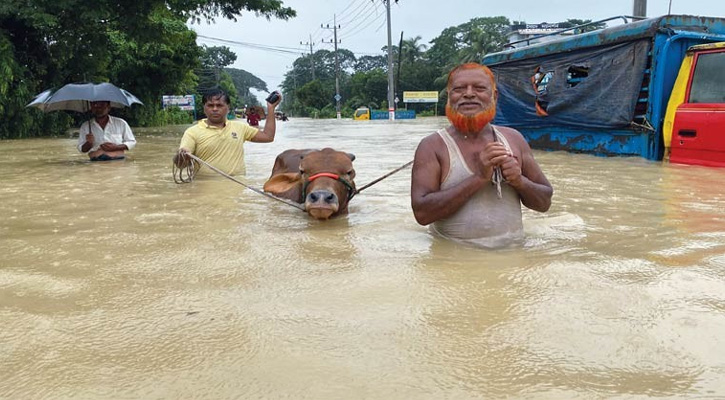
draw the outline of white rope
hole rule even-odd
[[[188,176],[188,179],[183,179],[182,175],[178,181],[177,181],[175,168],[174,171],[174,178],[176,183],[188,183],[192,181],[195,176],[197,170],[196,166],[192,165],[195,162],[206,166],[224,177],[233,181],[257,193],[281,202],[296,208],[302,211],[306,211],[304,205],[282,198],[278,197],[259,189],[253,187],[227,174],[200,158],[190,153],[185,154],[192,160],[183,168],[181,170],[186,170],[193,169],[193,172],[187,172]],[[175,163],[173,167],[176,167]]]
[[[501,183],[505,181],[500,167],[495,167],[493,173],[492,180],[492,184],[496,186],[497,195],[500,200],[502,198],[502,194]],[[505,147],[509,155],[513,155],[509,144],[504,135],[494,128],[493,127],[494,139],[496,141],[500,141]]]

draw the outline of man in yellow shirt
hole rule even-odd
[[[189,153],[198,157],[224,172],[230,175],[245,174],[244,153],[243,142],[248,141],[260,143],[268,143],[274,140],[276,128],[275,113],[275,108],[281,101],[281,96],[273,103],[267,103],[268,111],[263,130],[240,122],[227,120],[227,116],[230,110],[230,101],[228,96],[222,89],[216,89],[205,94],[202,99],[204,110],[207,118],[201,120],[195,125],[187,129],[182,137],[179,150],[173,158],[173,162],[180,168],[186,167],[190,160]]]

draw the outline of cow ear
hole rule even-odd
[[[302,177],[300,173],[289,172],[289,173],[275,175],[266,182],[263,187],[264,191],[286,198],[292,196],[296,197],[290,200],[298,201],[299,195],[295,196],[293,195],[298,192],[301,193],[302,181]]]
[[[352,162],[353,161],[356,159],[356,158],[354,154],[352,153],[346,153]]]

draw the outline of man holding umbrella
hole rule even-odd
[[[95,118],[81,125],[78,144],[79,151],[87,153],[92,161],[103,161],[124,159],[126,150],[132,149],[137,142],[128,124],[123,119],[109,116],[110,107],[122,108],[129,107],[133,104],[143,104],[136,96],[108,82],[98,84],[90,83],[68,83],[56,91],[49,89],[39,94],[27,107],[34,107],[46,112],[61,110],[83,112],[90,111]]]
[[[125,151],[132,149],[135,145],[136,141],[130,127],[126,121],[120,118],[109,115],[111,105],[110,101],[90,101],[90,110],[93,115],[92,119],[82,124],[80,128],[78,150],[84,153],[88,153],[91,161],[107,161],[125,159]]]

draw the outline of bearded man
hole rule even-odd
[[[535,160],[530,147],[522,135],[514,129],[490,124],[496,113],[497,92],[493,73],[486,67],[476,63],[469,63],[453,68],[448,77],[446,114],[451,125],[422,139],[416,151],[412,170],[411,199],[414,216],[420,225],[431,225],[432,231],[447,238],[484,247],[500,247],[519,242],[523,239],[521,204],[533,210],[544,212],[550,208],[553,188]]]

